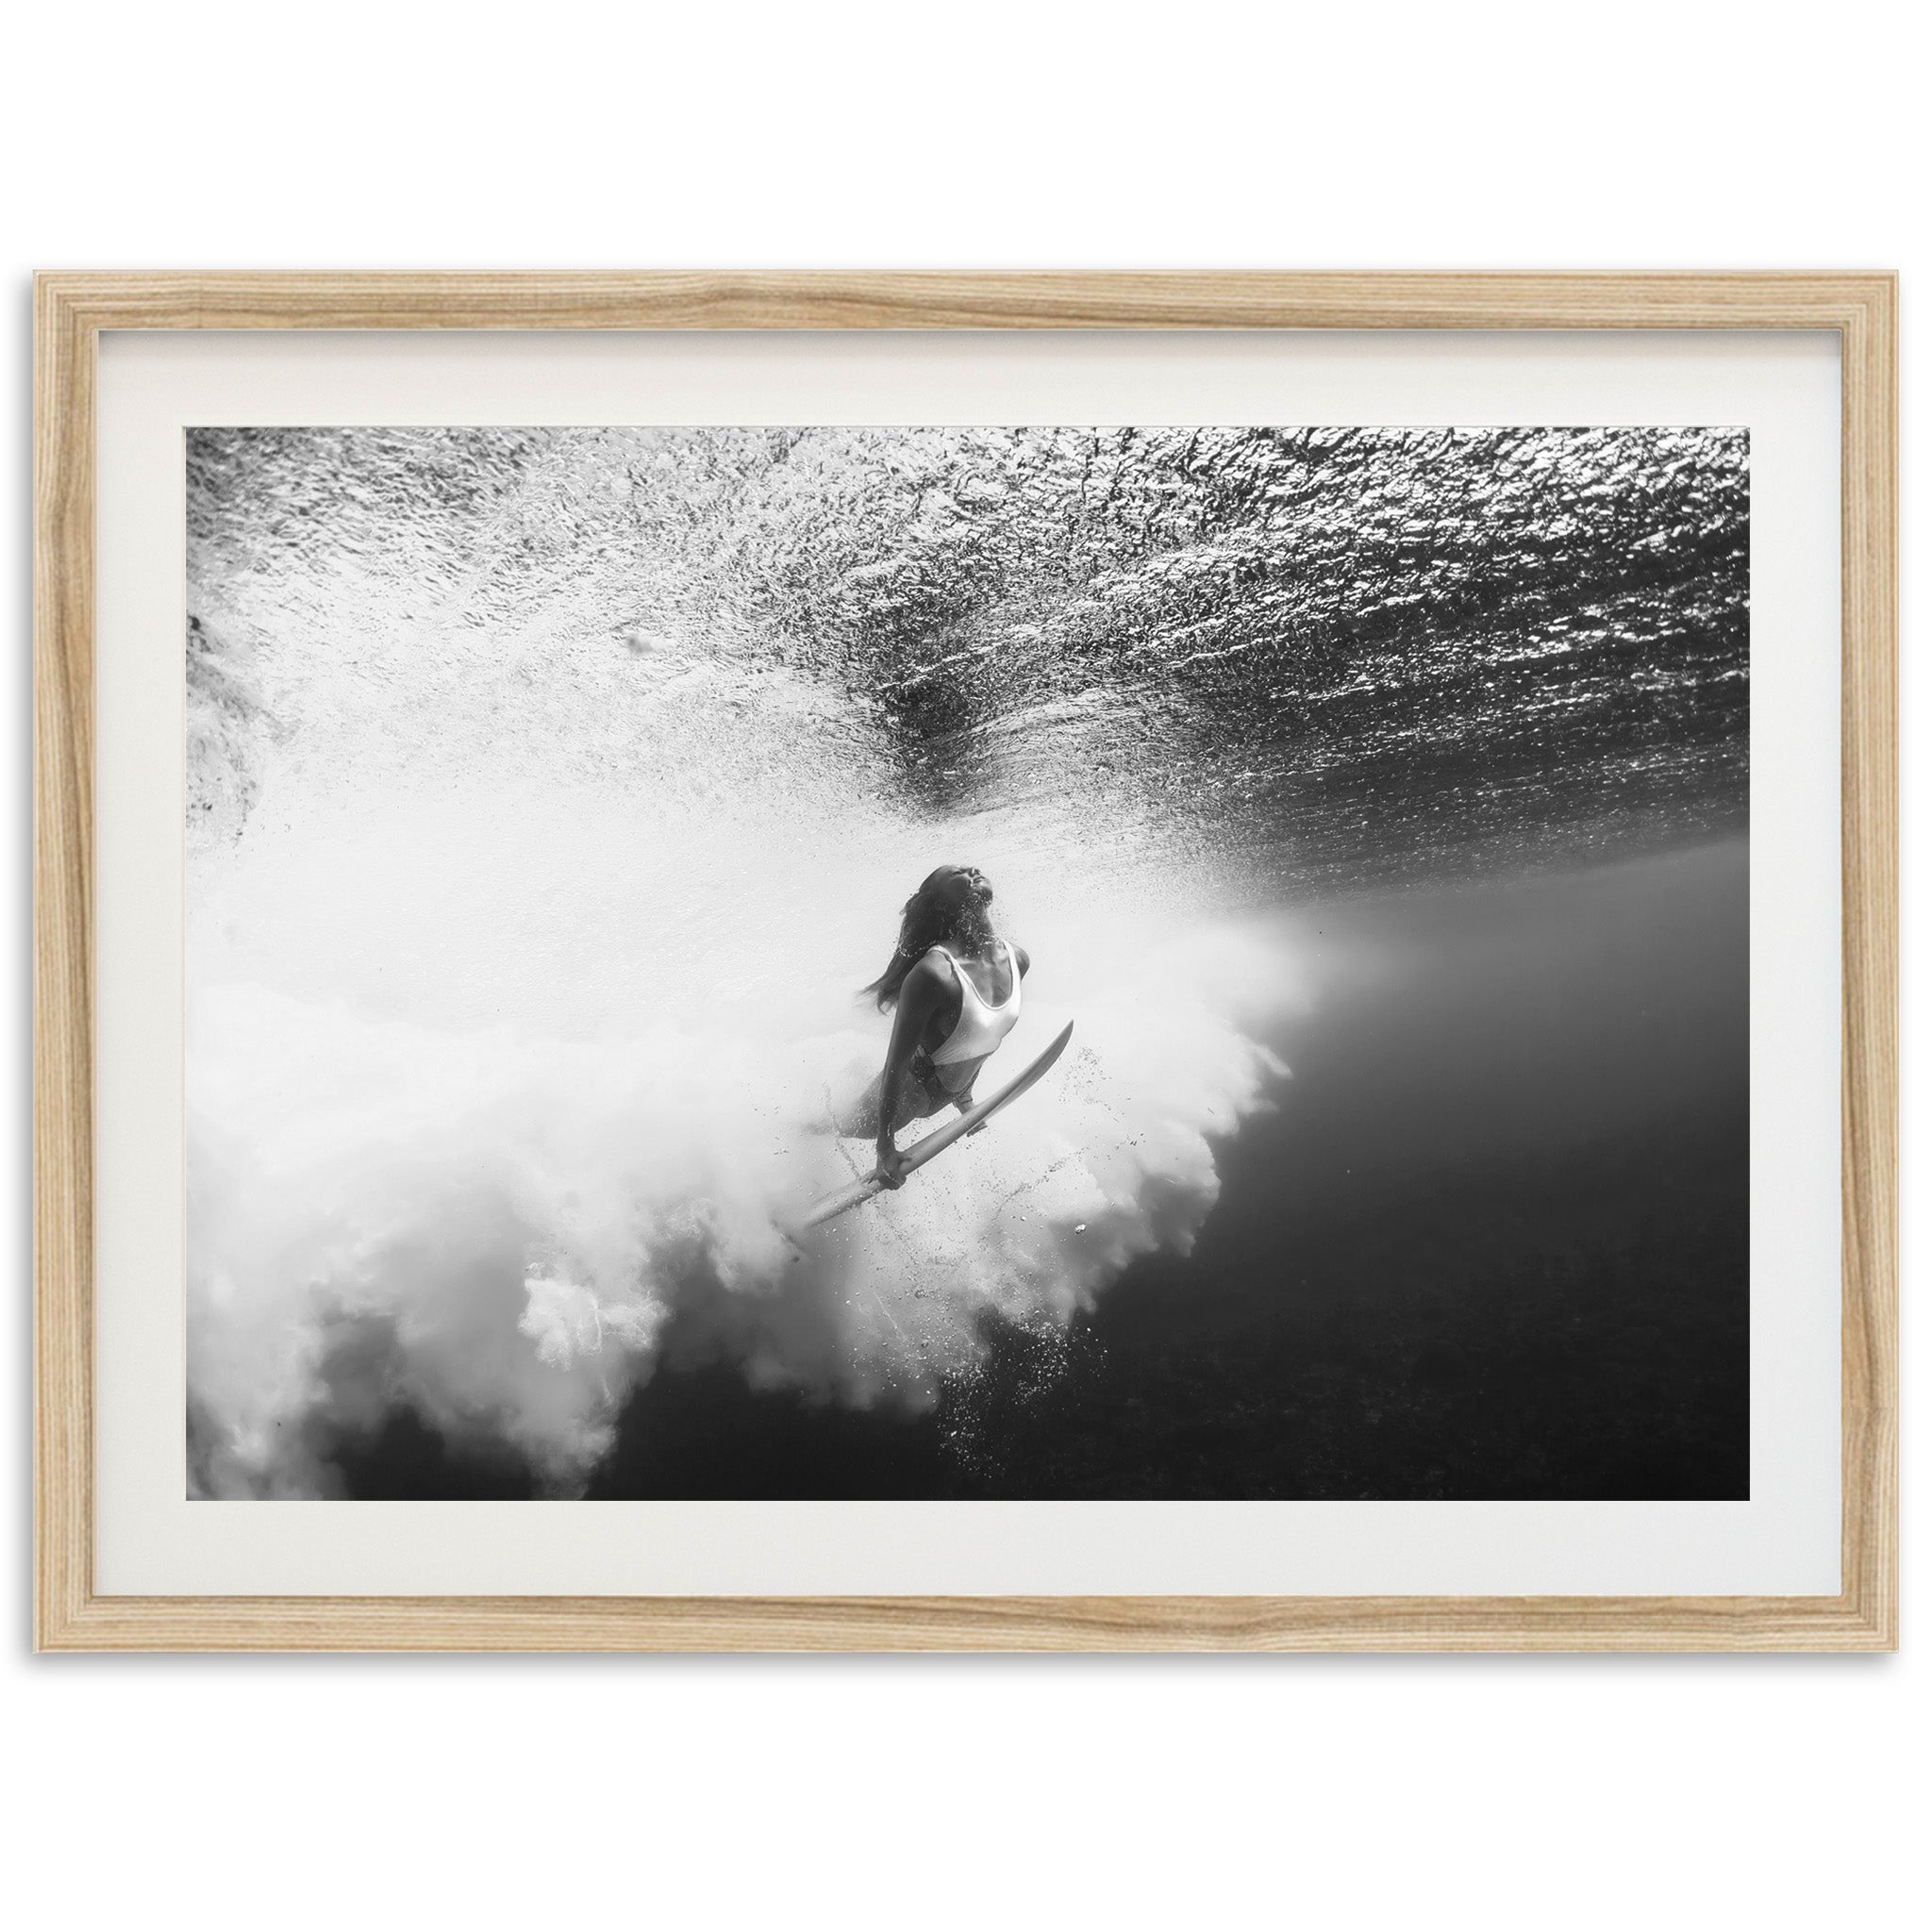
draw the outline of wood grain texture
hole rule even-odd
[[[1873,302],[1880,276],[1639,275],[1355,275],[572,274],[487,275],[177,274],[47,275],[42,290],[83,329],[1041,329],[1365,328],[1369,329],[1843,328],[1850,307]]]
[[[36,1310],[34,1360],[36,1631],[42,1643],[74,1627],[92,1598],[93,1468],[92,1279],[92,847],[93,336],[76,308],[44,282],[36,291],[35,478],[34,1220]]]
[[[1847,314],[1842,331],[1841,672],[1842,1035],[1841,1589],[1895,1649],[1898,1616],[1897,999],[1898,995],[1897,760],[1897,291],[1895,279],[1884,278]]]
[[[1897,1645],[1897,288],[1890,275],[339,275],[58,274],[38,278],[36,296],[35,805],[36,1643],[44,1650],[202,1650],[1876,1651]],[[1653,1598],[142,1598],[97,1596],[92,1584],[92,681],[94,358],[101,329],[1756,329],[1835,331],[1843,350],[1843,1003],[1842,1574],[1838,1596]]]
[[[858,1598],[90,1598],[75,1620],[42,1636],[43,1649],[150,1651],[228,1650],[684,1652],[773,1651],[1296,1652],[1320,1651],[1768,1652],[1888,1649],[1863,1614],[1836,1598],[1262,1597],[997,1597]]]

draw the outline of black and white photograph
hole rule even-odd
[[[1746,1499],[1749,1475],[1749,437],[1733,426],[206,427],[187,437],[187,1434],[189,1494],[203,1499]]]

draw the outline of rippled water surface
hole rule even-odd
[[[1743,434],[1720,430],[1198,430],[209,431],[192,444],[189,497],[198,619],[190,667],[200,731],[218,753],[197,762],[195,809],[214,813],[253,783],[242,714],[294,736],[322,723],[371,757],[398,707],[431,706],[452,738],[537,743],[560,773],[673,772],[684,800],[748,783],[870,790],[916,813],[1021,812],[1076,793],[1090,808],[1088,863],[1106,863],[1109,835],[1241,864],[1272,883],[1356,883],[1618,845],[1740,820],[1747,695],[1747,465]],[[755,744],[740,743],[737,721],[755,711]]]

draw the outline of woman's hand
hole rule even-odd
[[[896,1190],[903,1187],[906,1178],[905,1158],[891,1137],[882,1137],[877,1144],[876,1176],[887,1189]]]

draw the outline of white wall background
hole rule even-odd
[[[451,8],[402,1],[129,8],[35,10],[9,29],[4,144],[7,554],[16,641],[8,708],[5,864],[18,939],[5,953],[12,1279],[0,1490],[13,1514],[0,1680],[0,1892],[17,1924],[437,1925],[925,1922],[1562,1925],[1811,1924],[1851,1913],[1920,1911],[1931,1671],[1910,1604],[1897,1660],[33,1660],[27,1654],[26,998],[28,272],[37,267],[1898,267],[1907,274],[1907,758],[1926,743],[1924,680],[1910,669],[1927,238],[1914,12],[1861,0],[1801,13],[1686,0],[1585,8],[1507,4],[1127,8],[1049,4]],[[1907,1189],[1917,1176],[1922,1030],[1907,1026]],[[1907,1585],[1925,1457],[1907,1430]],[[1907,873],[1907,974],[1922,957],[1920,894]],[[1907,857],[1919,847],[1925,789],[1907,777]],[[1907,1316],[1907,1392],[1922,1380],[1924,1325]],[[1908,1224],[1907,1295],[1924,1279]]]

